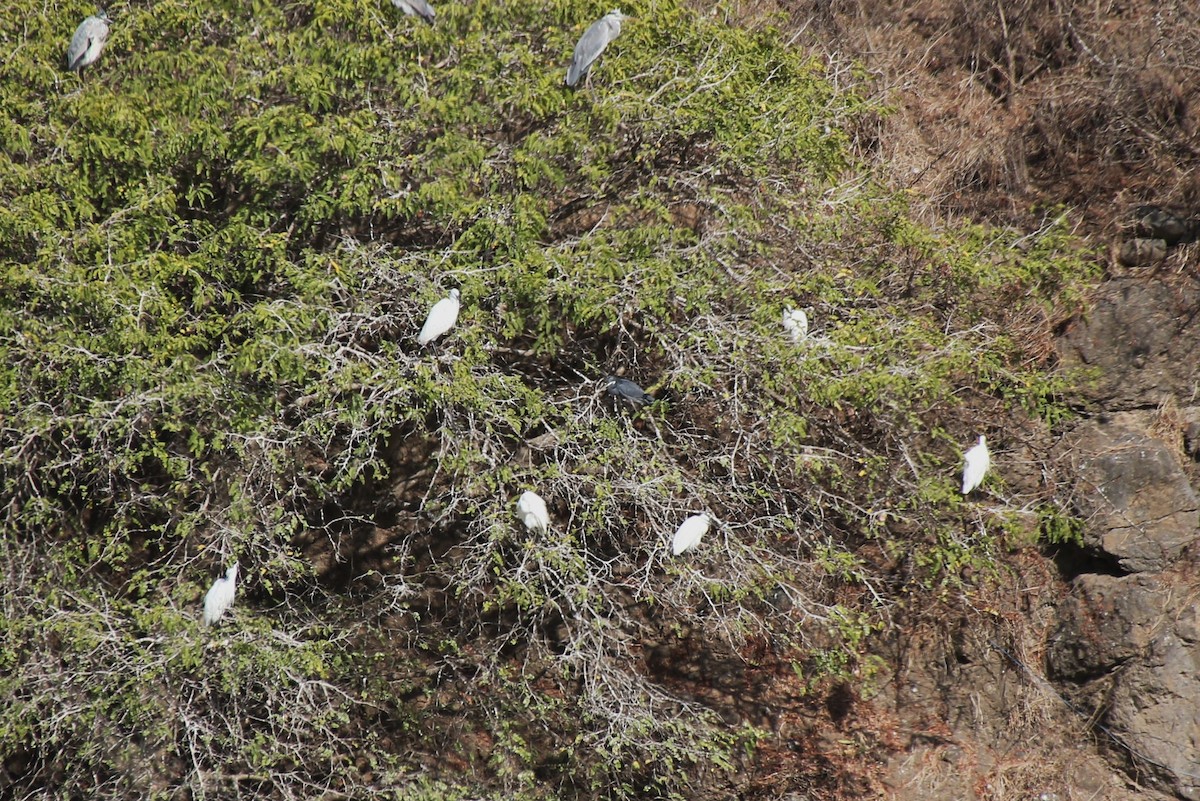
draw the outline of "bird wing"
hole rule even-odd
[[[569,86],[574,86],[584,74],[613,38],[608,20],[603,18],[589,26],[577,43],[574,49],[572,61],[569,67],[566,81]]]
[[[458,313],[458,303],[451,298],[443,298],[433,306],[424,324],[418,337],[419,343],[423,345],[447,332],[455,324]]]
[[[432,6],[425,0],[392,0],[394,6],[395,6],[407,15],[418,15],[430,22],[434,20],[435,16],[435,12]]]
[[[86,20],[78,26],[73,35],[67,50],[67,64],[70,71],[78,69],[80,63],[88,48],[90,41],[89,24],[90,20]]]
[[[699,543],[704,534],[709,529],[709,523],[707,518],[701,515],[697,515],[689,518],[683,522],[677,530],[672,541],[672,548],[674,555],[680,555]]]
[[[204,622],[210,626],[220,619],[232,604],[231,584],[225,577],[217,580],[206,594],[204,608]]]
[[[963,473],[962,493],[966,494],[980,485],[989,465],[990,457],[984,445],[976,445],[967,451],[965,455],[965,463]]]

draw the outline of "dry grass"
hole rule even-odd
[[[1195,116],[1200,84],[1194,65],[1200,61],[1200,10],[1188,1],[1070,4],[1055,0],[1029,0],[998,4],[989,0],[868,3],[854,0],[831,4],[808,1],[779,3],[797,33],[797,44],[822,52],[831,63],[862,61],[896,111],[865,141],[896,185],[912,188],[932,214],[963,216],[996,224],[1033,225],[1040,206],[1069,205],[1085,231],[1108,236],[1118,231],[1124,210],[1131,203],[1150,202],[1190,211],[1200,202],[1200,180],[1190,167],[1200,149]]]

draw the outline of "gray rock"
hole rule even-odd
[[[1072,595],[1060,606],[1058,621],[1047,650],[1047,666],[1053,678],[1081,682],[1105,674],[1118,665],[1134,660],[1149,647],[1162,614],[1167,593],[1155,577],[1144,575],[1121,577],[1096,574],[1083,574],[1074,582]]]
[[[1121,264],[1130,267],[1146,266],[1165,260],[1168,245],[1165,240],[1156,238],[1135,238],[1123,242],[1119,248],[1117,258]]]
[[[1178,797],[1200,801],[1200,791],[1191,775],[1200,763],[1200,720],[1195,703],[1200,696],[1200,629],[1193,600],[1170,583],[1150,575],[1114,576],[1087,574],[1075,580],[1072,595],[1060,607],[1059,620],[1047,649],[1047,668],[1052,678],[1091,686],[1092,704],[1108,712],[1097,719],[1128,748],[1138,752],[1137,766],[1153,774]]]
[[[1073,464],[1073,502],[1076,513],[1085,520],[1084,543],[1090,548],[1116,558],[1123,569],[1133,572],[1158,571],[1168,566],[1183,549],[1200,538],[1200,503],[1174,453],[1162,442],[1141,431],[1118,425],[1093,422],[1080,427],[1063,445]]]
[[[1087,314],[1076,319],[1057,344],[1065,365],[1091,368],[1097,378],[1081,390],[1090,400],[1101,403],[1110,411],[1157,406],[1170,396],[1180,399],[1191,398],[1200,381],[1200,288],[1194,282],[1171,286],[1155,281],[1116,279],[1101,284],[1093,293]]]
[[[1156,205],[1142,205],[1135,208],[1133,214],[1136,232],[1141,236],[1163,241],[1165,246],[1174,245],[1192,237],[1194,223]]]
[[[1112,692],[1109,725],[1129,747],[1142,756],[1141,762],[1149,762],[1148,770],[1156,774],[1181,798],[1200,801],[1200,779],[1195,778],[1200,764],[1200,717],[1196,705],[1200,695],[1200,647],[1183,642],[1167,626],[1162,634],[1154,640],[1146,657],[1121,672]]]

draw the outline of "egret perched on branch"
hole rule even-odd
[[[678,528],[673,537],[672,544],[672,553],[677,556],[696,546],[709,529],[712,519],[706,514],[701,513],[688,517]]]
[[[87,17],[76,29],[69,44],[66,56],[67,70],[74,72],[94,63],[100,56],[109,34],[109,20],[106,11],[102,10],[96,15]]]
[[[417,15],[432,23],[435,18],[435,12],[430,3],[425,0],[392,0],[393,5],[400,10],[407,16]]]
[[[806,313],[802,310],[790,308],[786,308],[783,312],[782,319],[783,326],[785,330],[791,337],[794,343],[798,343],[807,338],[808,330],[808,319]]]
[[[571,63],[567,71],[566,84],[573,88],[583,76],[588,73],[590,67],[608,45],[612,41],[621,33],[621,21],[626,18],[620,10],[614,9],[588,27],[575,46]]]
[[[550,520],[545,502],[538,494],[532,491],[524,491],[518,500],[516,507],[517,514],[529,531],[545,533],[548,529]]]
[[[225,575],[215,581],[205,597],[203,620],[206,625],[214,625],[233,604],[235,594],[238,569],[238,562],[234,562],[232,566],[228,568]]]
[[[460,293],[458,289],[451,289],[448,297],[440,300],[432,307],[418,337],[418,342],[422,346],[443,335],[453,327],[457,319],[460,308]]]
[[[618,400],[623,400],[635,406],[654,402],[654,398],[643,390],[640,386],[632,381],[612,375],[608,375],[603,380],[606,393],[611,397]]]
[[[986,444],[985,435],[980,435],[977,444],[970,448],[964,455],[964,462],[962,492],[964,496],[980,485],[990,465],[990,454]]]

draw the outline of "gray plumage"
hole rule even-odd
[[[625,401],[636,406],[654,402],[654,398],[643,390],[640,386],[630,380],[610,375],[602,379],[607,394],[614,399]]]
[[[625,17],[620,10],[614,9],[599,20],[590,25],[575,46],[572,60],[567,72],[566,84],[573,88],[583,76],[587,74],[590,67],[603,51],[621,32],[621,22]]]
[[[68,70],[74,72],[92,64],[100,57],[109,33],[109,21],[106,12],[101,10],[98,14],[87,18],[78,26],[73,35],[67,50],[66,61]]]
[[[435,20],[435,10],[427,0],[392,0],[393,5],[400,10],[406,15],[410,16],[415,15],[420,16],[431,23]]]

